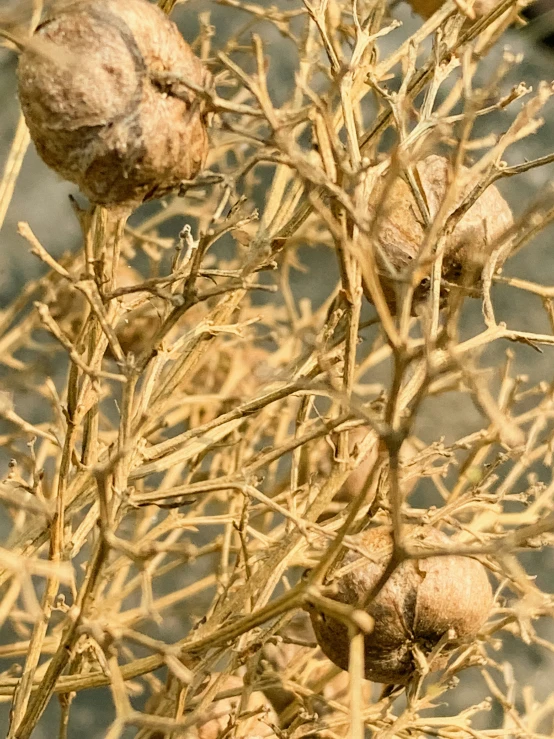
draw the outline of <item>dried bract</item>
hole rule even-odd
[[[391,185],[385,176],[377,185],[369,204],[370,214],[376,218],[376,239],[380,248],[377,255],[383,290],[388,303],[392,310],[396,309],[396,281],[390,268],[401,274],[417,256],[425,240],[426,228],[417,202],[410,185],[402,177],[397,177]],[[492,250],[513,223],[512,212],[495,186],[489,186],[458,222],[446,241],[442,270],[444,286],[440,294],[446,294],[450,283],[478,289],[482,269]],[[444,199],[450,182],[450,164],[446,158],[436,155],[431,155],[414,165],[415,176],[431,220],[435,218]],[[472,188],[469,184],[454,200],[448,214],[452,214]],[[427,280],[415,292],[415,302],[424,299],[428,291]],[[366,297],[372,299],[366,286]],[[423,265],[429,273],[431,265]],[[466,167],[462,167],[463,174],[468,171]]]
[[[452,631],[452,637],[429,665],[431,670],[440,669],[460,643],[474,638],[488,617],[492,604],[492,590],[484,566],[472,558],[454,555],[446,555],[406,561],[397,568],[376,597],[365,609],[375,619],[374,631],[365,637],[365,675],[367,679],[385,683],[406,684],[417,670],[414,652],[418,649],[426,658],[445,635]],[[359,534],[357,543],[367,551],[367,558],[349,550],[337,564],[330,578],[336,589],[335,600],[357,607],[362,606],[385,570],[391,551],[391,536],[386,528],[377,528]],[[349,632],[346,624],[314,608],[311,617],[318,642],[326,656],[343,669],[348,669],[349,653]],[[427,548],[448,545],[448,536],[428,527],[420,530],[419,539]]]
[[[75,183],[92,202],[105,205],[138,203],[164,194],[198,173],[206,158],[208,145],[203,114],[199,102],[191,95],[188,101],[166,94],[156,82],[153,76],[170,72],[199,86],[205,85],[208,74],[174,25],[158,8],[143,0],[76,0],[65,5],[39,26],[33,41],[20,57],[18,72],[20,102],[33,140],[42,159],[63,177]]]

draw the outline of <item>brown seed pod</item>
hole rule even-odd
[[[203,715],[199,719],[195,728],[191,730],[190,737],[200,739],[218,739],[230,736],[245,739],[251,739],[276,738],[270,724],[278,722],[277,716],[270,703],[261,692],[251,692],[246,707],[239,711],[239,705],[241,701],[240,691],[244,689],[244,678],[229,676],[221,685],[220,691],[236,690],[239,694],[232,698],[227,698],[211,703]],[[233,731],[229,732],[232,725]]]
[[[379,487],[378,483],[379,475],[379,442],[376,437],[374,446],[368,450],[367,455],[352,472],[334,498],[334,503],[347,503],[363,495],[364,499],[363,505],[368,507],[372,505]],[[400,480],[404,495],[408,495],[413,489],[420,478],[420,474],[414,474],[413,470],[409,469],[410,461],[419,454],[414,438],[407,438],[402,446],[400,454]],[[338,438],[335,435],[333,448],[326,442],[318,444],[315,455],[316,463],[315,473],[321,478],[327,478],[331,471]],[[369,431],[369,427],[358,427],[349,431],[349,445],[351,455],[356,449],[357,445],[363,441]],[[324,520],[333,514],[333,510],[329,509],[322,514],[319,521]],[[310,469],[304,472],[304,480],[309,479]]]
[[[392,312],[396,311],[396,283],[379,251],[385,256],[390,265],[398,272],[405,270],[417,255],[425,239],[426,229],[410,185],[400,176],[390,186],[385,177],[375,188],[369,204],[370,215],[376,217],[376,239],[380,248],[376,253],[383,291]],[[509,207],[495,186],[489,186],[458,222],[446,243],[443,260],[442,273],[444,283],[442,293],[448,293],[448,283],[474,288],[479,288],[481,272],[492,250],[502,236],[513,224],[513,216]],[[446,158],[436,155],[430,155],[416,164],[414,168],[431,220],[436,216],[447,191],[450,179],[450,164]],[[429,289],[423,281],[421,287],[414,292],[414,304],[424,299]],[[450,214],[458,206],[471,188],[469,184],[451,207]],[[365,286],[366,297],[371,300],[369,289]]]
[[[19,98],[31,136],[42,159],[63,177],[75,183],[92,202],[105,205],[133,205],[176,189],[182,180],[193,178],[203,166],[208,147],[204,118],[199,101],[190,96],[189,101],[166,94],[154,80],[155,74],[172,73],[202,87],[206,82],[208,73],[180,34],[176,26],[156,7],[145,0],[68,0],[39,26],[32,41],[21,55],[18,68]]]
[[[127,308],[127,312],[114,328],[122,350],[127,355],[130,351],[137,356],[150,348],[152,340],[160,327],[165,313],[164,300],[153,295],[149,295],[148,300],[144,302],[144,293],[129,293],[120,298]],[[130,287],[142,283],[144,278],[134,269],[123,263],[119,263],[117,271],[117,287]]]
[[[443,636],[452,630],[452,638],[430,665],[431,671],[444,667],[453,650],[462,643],[474,637],[487,619],[492,605],[492,590],[484,566],[472,558],[452,555],[405,561],[397,568],[377,596],[366,608],[375,621],[373,632],[365,637],[365,675],[367,679],[382,683],[406,684],[417,670],[413,653],[416,648],[427,657]],[[391,537],[388,529],[378,528],[363,532],[357,536],[357,543],[366,550],[370,559],[350,550],[342,556],[331,574],[331,581],[337,588],[334,600],[357,607],[361,606],[385,570],[391,551]],[[342,669],[348,669],[349,653],[348,625],[312,607],[310,613],[317,640],[324,654]],[[428,547],[443,546],[449,542],[448,537],[437,530],[426,527],[417,530],[417,541]],[[410,534],[416,535],[415,526]]]
[[[164,303],[162,299],[151,295],[145,302],[143,293],[128,293],[119,298],[128,311],[114,328],[121,347],[125,354],[133,352],[136,356],[147,349],[161,324],[164,313]],[[54,292],[54,299],[48,303],[53,317],[60,325],[63,331],[72,341],[76,341],[82,328],[86,302],[84,295],[70,283],[66,283]],[[141,283],[145,280],[139,272],[122,261],[117,267],[117,287],[130,287]]]
[[[421,16],[426,19],[430,17],[444,4],[444,0],[407,0],[413,10]],[[498,0],[475,0],[472,6],[472,8],[475,19],[479,19],[493,10],[498,3]],[[468,1],[466,3],[469,8],[472,4]]]

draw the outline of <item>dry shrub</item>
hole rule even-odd
[[[487,68],[487,54],[517,15],[516,3],[504,0],[474,22],[450,0],[404,42],[384,2],[300,2],[282,8],[238,0],[225,0],[226,14],[203,12],[191,48],[211,74],[192,79],[176,66],[146,66],[144,83],[172,108],[211,122],[208,161],[197,178],[132,182],[132,200],[175,189],[159,208],[138,211],[128,225],[129,195],[122,182],[95,196],[85,167],[68,173],[102,204],[73,210],[83,229],[83,250],[55,259],[27,223],[18,228],[45,270],[1,313],[0,326],[4,387],[2,445],[12,459],[0,489],[4,517],[11,529],[0,550],[0,623],[5,630],[0,696],[11,705],[10,738],[28,739],[56,695],[61,704],[60,737],[70,736],[75,694],[109,686],[115,711],[105,737],[245,737],[437,737],[548,736],[553,716],[552,695],[539,699],[517,683],[518,668],[497,652],[508,637],[546,654],[553,646],[536,631],[536,618],[552,616],[552,598],[526,570],[520,553],[552,546],[552,378],[546,375],[533,385],[515,369],[514,356],[554,346],[552,287],[503,275],[501,268],[553,219],[554,201],[547,191],[511,218],[501,194],[504,180],[553,161],[552,153],[508,167],[504,152],[539,129],[552,87],[505,89],[504,77],[516,61],[507,51],[503,64]],[[480,559],[496,592],[489,619],[460,644],[450,630],[433,636],[432,649],[451,640],[440,670],[427,677],[426,655],[409,645],[402,651],[411,676],[404,687],[388,686],[378,698],[364,677],[364,631],[371,633],[379,593],[404,567],[425,582],[420,550],[410,549],[407,531],[421,523],[436,530],[433,568]],[[344,557],[360,556],[359,533],[378,526],[391,532],[391,554],[362,601],[340,603],[328,575]],[[498,320],[493,291],[498,282],[517,300],[526,292],[544,306],[545,329],[521,331]],[[448,438],[422,438],[417,428],[430,402],[454,392],[480,416],[471,430],[454,415],[430,421],[448,430]],[[347,651],[341,671],[322,655],[304,610],[339,620]],[[48,45],[28,37],[29,17],[1,31],[21,54],[27,80],[29,55],[64,64]],[[5,214],[30,137],[21,122],[0,187],[0,218]],[[467,669],[484,700],[473,706],[458,683]],[[476,124],[500,111],[505,117],[493,136],[481,137]],[[266,39],[280,33],[287,54],[268,60]],[[424,162],[440,161],[439,187],[428,190]],[[466,321],[469,298],[481,301],[483,321]],[[174,10],[186,29],[192,27],[194,5]],[[280,59],[295,67],[275,94]],[[143,130],[145,148],[160,144],[155,125]],[[338,284],[325,264],[325,249],[337,256]],[[135,172],[122,147],[119,153],[124,178]],[[386,229],[410,258],[396,260]],[[501,367],[488,349],[511,346]],[[30,85],[21,96],[28,114],[36,101]],[[489,77],[482,88],[475,81],[484,64]],[[492,700],[496,711],[489,722],[481,716]],[[105,145],[112,121],[108,116],[100,133]],[[364,292],[375,308],[365,315]],[[158,3],[169,15],[176,2]],[[92,37],[102,58],[98,27]]]

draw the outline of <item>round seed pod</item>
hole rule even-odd
[[[356,498],[360,495],[369,492],[367,488],[368,478],[379,456],[379,446],[378,441],[358,467],[354,469],[335,499],[346,502]],[[417,455],[417,451],[412,439],[406,439],[402,446],[400,454],[400,476],[404,495],[408,495],[412,491],[418,479],[414,477],[408,480],[404,480],[405,470],[411,459]],[[351,450],[363,440],[369,429],[362,427],[350,431],[350,442]],[[373,497],[367,499],[365,504],[370,505],[373,501]]]
[[[119,342],[124,353],[132,352],[137,355],[146,350],[161,324],[164,313],[164,303],[162,299],[151,295],[146,302],[142,293],[129,293],[120,298],[128,311],[114,328]],[[49,301],[49,308],[53,317],[72,341],[76,341],[82,328],[86,302],[85,296],[70,283],[66,283],[54,291],[53,301]],[[117,267],[117,287],[129,287],[143,282],[144,278],[139,272],[122,261]]]
[[[278,724],[278,717],[267,698],[259,691],[250,691],[245,685],[244,675],[229,675],[222,679],[220,674],[213,672],[211,679],[220,678],[219,692],[229,692],[231,697],[218,698],[217,694],[198,716],[194,724],[186,732],[187,739],[223,739],[231,737],[238,739],[278,739],[272,727]],[[146,704],[146,713],[162,715],[163,708],[168,705],[168,690],[162,689],[150,696]],[[166,739],[168,733],[159,729],[147,733],[149,739]]]
[[[454,555],[445,555],[403,562],[394,572],[377,596],[365,609],[374,619],[374,630],[365,637],[365,677],[373,681],[394,684],[406,684],[416,672],[415,648],[427,657],[446,633],[452,637],[430,664],[431,671],[444,667],[452,653],[460,644],[474,638],[486,620],[492,607],[492,590],[484,566],[472,558]],[[388,529],[378,528],[359,533],[357,543],[367,552],[368,558],[350,550],[344,554],[329,576],[336,588],[335,601],[362,608],[366,598],[383,573],[390,557],[392,542]],[[310,615],[318,643],[326,656],[342,669],[348,669],[349,653],[348,625],[312,607]],[[437,530],[427,527],[418,530],[418,538],[427,548],[441,546],[449,542],[448,537]]]
[[[199,719],[195,727],[191,728],[190,739],[221,739],[229,735],[244,739],[252,739],[277,738],[270,724],[278,723],[277,716],[270,703],[263,693],[257,691],[250,694],[246,708],[239,710],[241,696],[219,700],[214,700]],[[241,690],[245,687],[243,677],[229,676],[222,684],[222,690]],[[232,733],[228,730],[237,721]]]
[[[413,10],[421,16],[426,19],[430,17],[444,4],[444,0],[407,0]],[[474,0],[472,8],[476,20],[491,12],[498,3],[498,0]],[[470,6],[469,1],[466,5]]]
[[[130,293],[125,295],[120,299],[127,308],[127,312],[114,328],[119,342],[124,354],[131,352],[137,356],[150,347],[153,338],[160,327],[165,313],[164,300],[151,294],[146,301],[144,293]],[[117,287],[131,287],[144,281],[142,275],[133,268],[123,262],[118,265],[117,274]]]
[[[170,20],[155,6],[144,0],[70,0],[56,5],[51,16],[41,24],[19,60],[18,73],[19,96],[23,112],[37,151],[45,163],[66,179],[77,184],[91,202],[106,205],[135,205],[147,199],[159,197],[176,188],[181,181],[193,178],[203,166],[208,148],[204,117],[199,101],[191,94],[188,100],[167,94],[156,82],[156,75],[170,73],[203,87],[209,74]]]
[[[495,186],[490,186],[476,201],[456,225],[445,246],[442,269],[443,285],[440,293],[444,296],[449,292],[449,285],[462,285],[469,289],[469,295],[480,294],[481,273],[487,259],[501,237],[514,224],[510,208]],[[410,185],[400,176],[390,185],[385,177],[375,187],[369,205],[370,215],[377,218],[375,236],[380,248],[376,253],[383,292],[391,311],[396,312],[396,283],[382,255],[395,270],[400,273],[406,269],[419,252],[425,239],[426,229]],[[450,163],[444,156],[430,155],[416,164],[414,168],[431,220],[436,216],[446,193],[450,180]],[[414,304],[424,300],[429,290],[428,279],[424,279],[414,293]],[[453,204],[450,213],[459,206],[472,185],[468,185]],[[366,297],[371,301],[369,290],[364,286]],[[426,268],[430,274],[430,264]],[[497,266],[502,266],[499,259]]]

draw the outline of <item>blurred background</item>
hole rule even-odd
[[[27,154],[9,210],[0,232],[0,310],[16,297],[25,283],[42,272],[43,264],[30,254],[28,244],[16,234],[18,221],[26,221],[54,257],[80,247],[80,230],[67,195],[77,195],[74,186],[62,181],[41,162],[31,146]],[[534,88],[541,80],[552,81],[554,73],[553,1],[541,0],[527,10],[528,27],[510,30],[481,66],[483,80],[499,63],[506,46],[522,59],[514,65],[505,83],[507,89],[521,81]],[[478,421],[478,412],[454,392],[425,405],[416,433],[427,442],[449,435],[449,422],[455,417],[458,435],[470,432]],[[511,659],[520,684],[534,686],[538,700],[550,692],[554,673],[554,654],[514,641],[513,646],[507,636],[497,659]],[[300,251],[302,261],[309,271],[293,273],[292,283],[297,298],[308,297],[318,304],[331,292],[337,277],[334,255],[323,246],[319,252],[313,249]],[[519,291],[515,300],[512,288],[496,287],[494,297],[498,318],[514,329],[550,332],[540,299]],[[16,92],[16,55],[4,48],[0,51],[0,173],[4,167],[17,125],[19,113]],[[216,36],[224,37],[247,19],[241,11],[208,0],[194,0],[177,6],[173,15],[187,41],[194,39],[198,28],[197,14],[209,12]],[[504,273],[545,284],[554,283],[554,227],[550,227],[506,266]],[[85,736],[89,739],[100,739],[114,716],[108,691],[98,690],[78,694],[69,737]],[[256,30],[263,34],[270,63],[271,94],[277,102],[286,98],[295,72],[296,58],[289,39],[281,37],[273,27],[261,25]],[[554,171],[552,164],[503,181],[498,185],[517,217],[550,186]],[[544,125],[536,134],[510,149],[506,158],[511,165],[552,152],[554,137],[554,105],[545,108]],[[554,348],[545,347],[542,353],[518,344],[513,349],[517,371],[528,376],[531,383],[553,380]],[[403,25],[381,41],[382,54],[398,46],[421,22],[405,2],[396,2],[391,12]],[[521,558],[530,572],[539,576],[543,590],[554,593],[554,558],[550,552],[545,554],[527,553]],[[447,695],[461,707],[482,701],[484,685],[478,680],[464,680],[460,689]],[[49,739],[57,734],[57,704],[54,700],[33,739]],[[482,122],[483,134],[506,129],[515,112],[510,109]],[[497,342],[488,348],[481,362],[486,366],[500,366],[507,348]],[[464,320],[469,331],[482,324],[480,302],[470,301]],[[183,634],[182,614],[168,612],[164,628],[178,636]],[[30,9],[30,3],[1,0],[2,13],[26,14]],[[9,702],[0,704],[0,736],[6,734]],[[554,640],[554,627],[550,621],[539,627],[539,633],[550,641]],[[149,204],[132,216],[136,224],[160,205]],[[176,237],[180,226],[171,222],[161,230],[161,236]],[[551,470],[535,469],[538,478],[550,482]],[[6,476],[8,459],[0,453],[1,477]],[[299,0],[281,0],[280,7],[300,7]],[[417,505],[427,504],[425,489],[419,491]],[[18,411],[24,418],[31,408],[19,407]],[[261,186],[259,206],[263,203],[263,190]],[[10,666],[0,662],[0,671]]]

